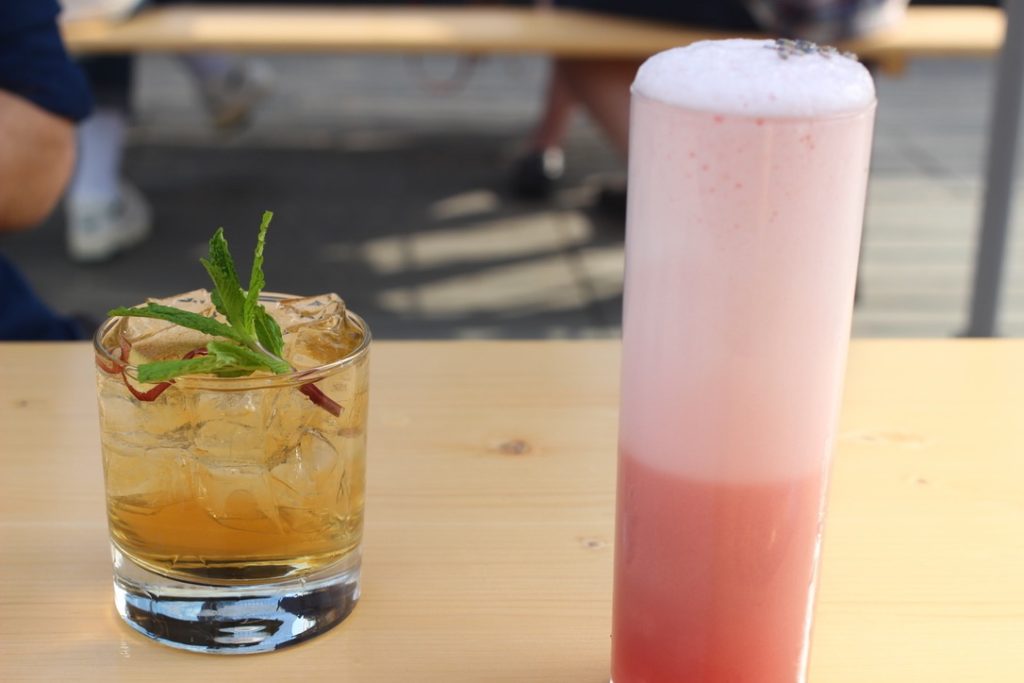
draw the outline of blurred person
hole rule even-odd
[[[67,57],[56,24],[59,8],[55,0],[3,0],[0,4],[0,231],[33,227],[49,213],[60,196],[74,163],[74,123],[88,115],[91,102],[84,78]],[[0,340],[75,339],[84,337],[84,331],[74,320],[54,314],[35,294],[24,278],[13,265],[0,256]]]
[[[665,21],[734,33],[769,32],[774,35],[826,42],[846,39],[873,31],[902,20],[908,0],[723,0],[716,2],[645,0],[552,0],[556,6],[627,16],[639,19]],[[557,59],[553,61],[543,113],[528,142],[528,151],[514,164],[511,175],[511,189],[523,198],[543,198],[549,195],[564,172],[563,140],[576,103],[582,105],[624,160],[628,150],[629,88],[642,60],[620,60]],[[615,200],[614,205],[624,207],[624,202]]]
[[[79,160],[65,200],[67,249],[71,260],[82,263],[102,262],[145,241],[152,228],[152,209],[142,193],[123,176],[122,169],[126,135],[132,110],[131,98],[135,61],[131,55],[87,57],[81,61],[96,100],[95,112],[81,124],[78,134]],[[245,125],[255,106],[269,94],[273,78],[269,69],[263,62],[222,54],[181,55],[180,60],[196,84],[212,122],[220,129],[236,129]],[[62,0],[72,17],[95,16],[118,18],[129,15],[140,2],[129,0]]]

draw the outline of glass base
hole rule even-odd
[[[360,552],[356,550],[340,562],[315,574],[280,582],[257,585],[219,586],[191,583],[168,578],[140,566],[116,547],[112,546],[114,565],[114,598],[117,611],[130,626],[144,635],[166,645],[191,651],[218,654],[244,654],[266,652],[293,645],[325,632],[344,620],[352,611],[359,597]]]

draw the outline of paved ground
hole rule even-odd
[[[0,238],[0,248],[21,264],[42,293],[59,308],[98,315],[111,306],[192,288],[205,279],[197,260],[213,227],[225,225],[238,248],[247,247],[262,208],[277,212],[268,253],[268,280],[272,289],[301,292],[338,291],[371,322],[379,337],[574,337],[618,334],[621,300],[622,228],[619,220],[594,206],[594,192],[600,180],[623,172],[619,161],[582,117],[573,128],[568,148],[569,178],[557,199],[543,204],[514,201],[504,193],[504,169],[537,112],[546,65],[538,58],[489,59],[476,64],[466,85],[451,93],[430,85],[458,72],[458,59],[388,57],[274,57],[270,61],[279,74],[279,88],[246,133],[225,137],[209,129],[190,83],[171,58],[145,58],[137,94],[138,116],[124,170],[154,202],[157,234],[135,253],[103,266],[77,267],[64,258],[60,215],[32,233]],[[990,97],[991,63],[983,61],[932,61],[915,64],[903,79],[879,81],[880,105],[855,334],[866,336],[950,336],[964,324],[975,230],[979,220],[980,173]],[[1024,335],[1024,246],[1014,244],[1003,332]]]

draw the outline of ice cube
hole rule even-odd
[[[328,510],[318,509],[317,510],[300,508],[279,507],[280,517],[286,529],[290,532],[304,534],[323,534],[325,530],[331,529],[334,524],[334,517]]]
[[[119,376],[101,382],[99,407],[101,431],[104,442],[115,441],[131,447],[150,448],[161,446],[172,447],[187,447],[192,440],[192,415],[189,396],[173,387],[162,393],[156,400],[150,402],[138,401],[130,393]]]
[[[208,291],[204,289],[199,289],[167,298],[148,298],[146,303],[154,303],[177,308],[207,316],[211,316],[215,310]],[[171,323],[163,320],[147,318],[127,318],[122,331],[127,340],[134,344],[144,340],[169,328],[175,326]]]
[[[357,330],[354,336],[350,329],[334,330],[321,330],[311,327],[306,327],[284,336],[285,345],[284,352],[285,359],[298,369],[310,369],[334,362],[350,354],[360,344],[361,336]]]
[[[295,448],[306,431],[310,429],[320,429],[335,419],[333,415],[315,406],[297,388],[290,387],[274,392],[273,396],[268,398],[270,402],[267,411],[267,423],[268,449],[284,455],[275,458],[278,462],[287,458],[289,453]]]
[[[113,498],[120,498],[120,505],[129,505],[137,512],[144,514],[153,514],[161,508],[186,499],[191,491],[190,455],[185,449],[158,447],[145,449],[126,447],[122,444],[105,440],[103,450],[107,494]]]
[[[265,391],[254,390],[242,392],[223,392],[197,391],[194,402],[196,425],[194,443],[198,453],[210,459],[224,463],[262,463],[265,459],[265,442],[267,434],[265,429],[264,402],[269,399]]]
[[[320,533],[332,527],[336,512],[333,497],[344,471],[339,455],[329,440],[314,430],[304,433],[298,446],[290,450],[286,460],[272,469],[270,482],[282,521],[289,530],[298,533]]]
[[[308,297],[287,299],[267,305],[268,312],[275,318],[284,333],[292,332],[305,327],[314,326],[320,329],[336,329],[345,325],[345,302],[336,294],[331,293]]]
[[[128,317],[110,331],[103,341],[107,348],[118,348],[122,337],[132,345],[130,362],[136,365],[154,360],[175,359],[180,358],[193,349],[203,346],[212,338],[207,335],[160,319]],[[211,302],[209,292],[204,288],[166,298],[152,298],[147,301],[174,307],[209,317],[215,316],[215,308]]]
[[[229,528],[253,531],[267,531],[268,527],[280,529],[281,524],[269,485],[269,473],[262,464],[224,464],[208,458],[196,459],[194,467],[194,477],[196,497],[209,515],[222,525]]]
[[[343,436],[350,437],[365,437],[365,432],[368,416],[369,398],[368,389],[364,386],[356,388],[361,390],[345,394],[345,412],[341,415],[338,433]],[[362,377],[365,381],[365,372]]]
[[[288,458],[281,464],[273,468],[271,472],[273,478],[295,494],[302,496],[314,496],[331,488],[328,482],[340,475],[341,459],[336,448],[325,436],[315,431],[309,431],[303,435],[297,447],[289,453]]]
[[[362,339],[362,333],[348,322],[344,301],[335,294],[324,294],[312,297],[289,299],[269,306],[268,310],[282,328],[285,345],[284,358],[299,369],[308,369],[332,362],[347,355],[358,346]]]

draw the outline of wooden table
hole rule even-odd
[[[182,653],[151,643],[122,624],[113,610],[90,351],[85,344],[0,346],[0,681],[270,681],[600,683],[608,678],[618,347],[614,342],[378,343],[374,350],[364,598],[348,621],[321,639],[272,655],[224,658]],[[959,341],[864,341],[853,344],[834,482],[810,680],[829,683],[1020,682],[1024,674],[1024,341]]]

